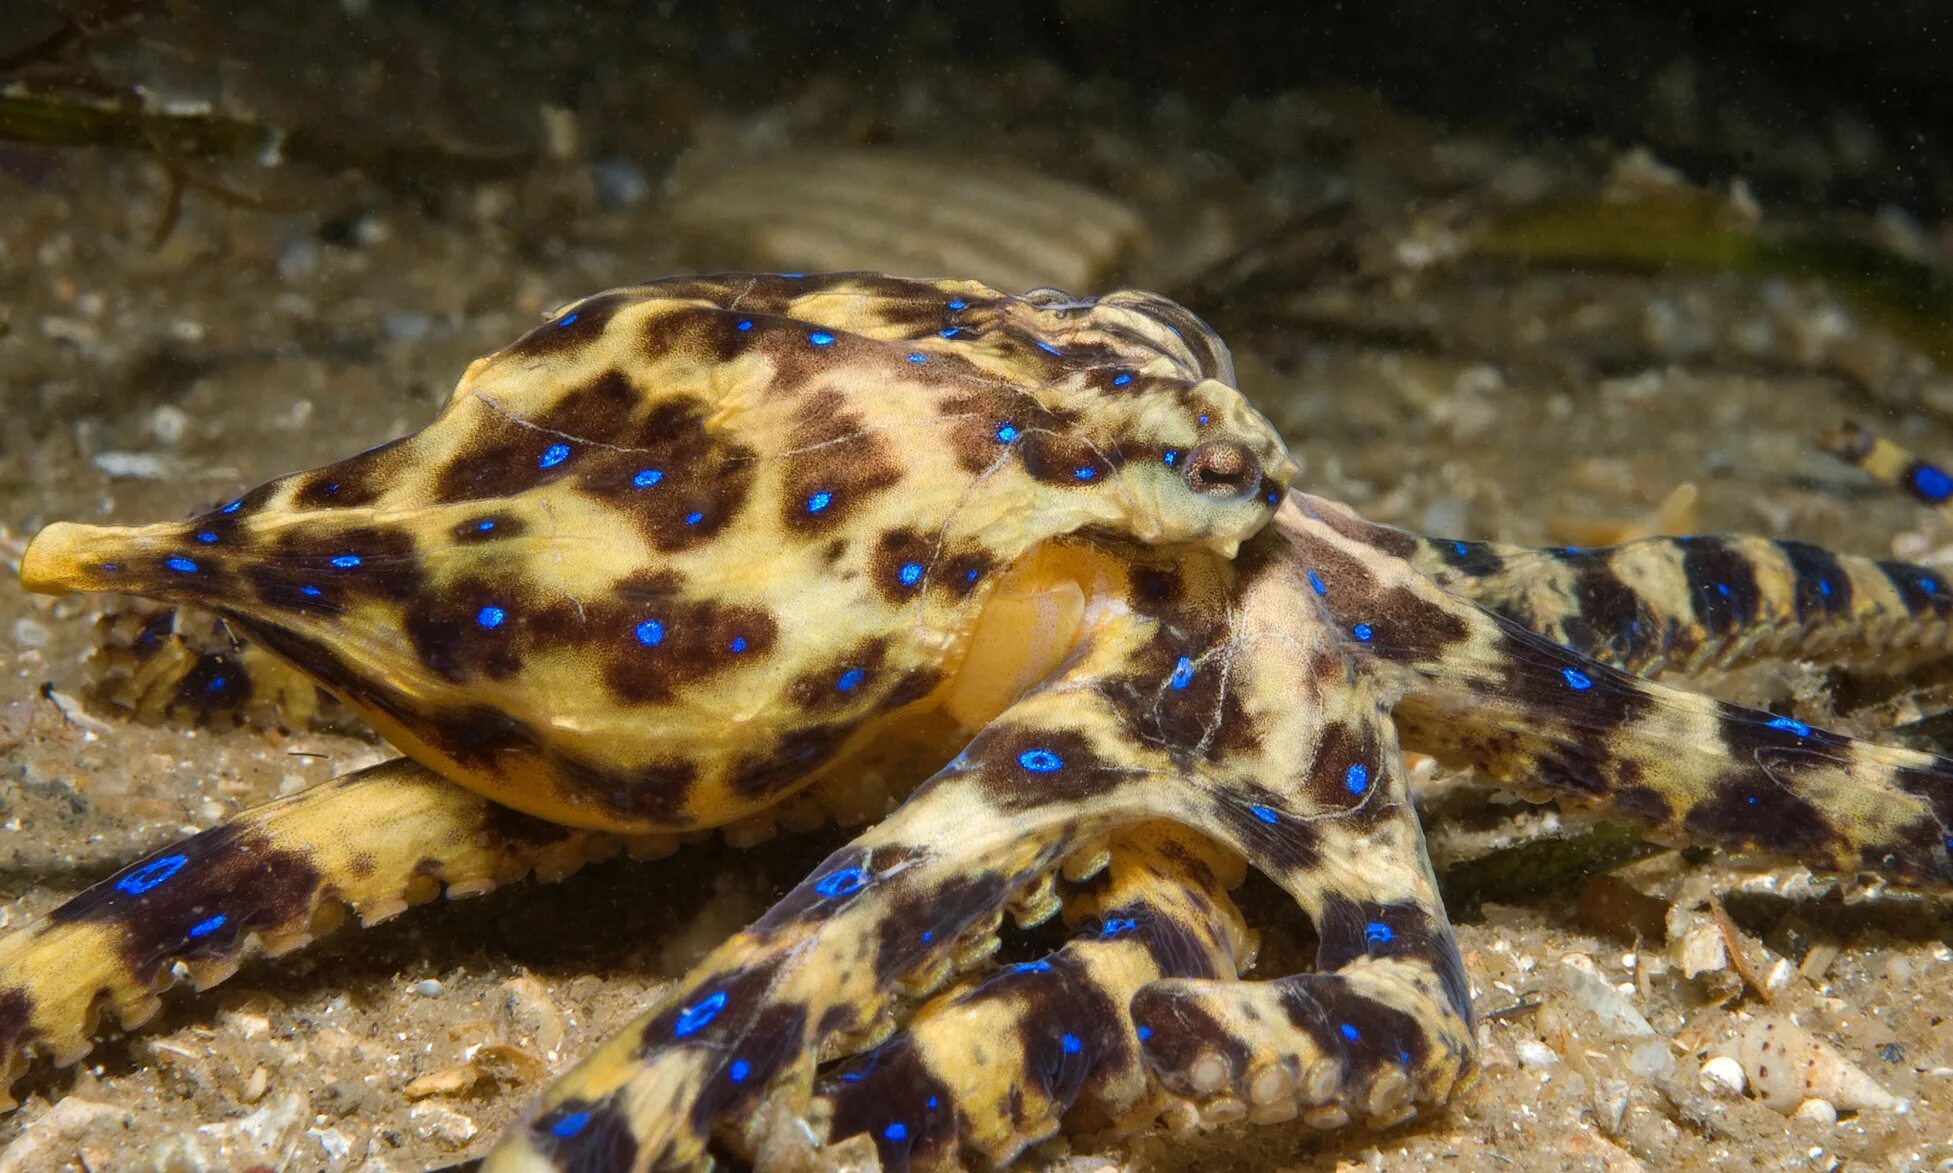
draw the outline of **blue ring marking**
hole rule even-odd
[[[1318,596],[1327,596],[1327,587],[1316,570],[1310,568],[1306,576],[1312,588]]]
[[[197,939],[210,935],[224,926],[228,919],[225,914],[217,914],[198,923],[189,929],[187,935],[191,939]]]
[[[182,853],[175,853],[144,864],[118,879],[115,884],[116,889],[124,894],[133,896],[142,895],[170,879],[188,863],[188,856]]]
[[[356,568],[361,565],[362,559],[357,554],[341,554],[330,559],[330,563],[333,567],[341,569],[349,569]]]
[[[665,633],[663,625],[658,619],[648,619],[639,623],[635,629],[635,634],[638,641],[646,647],[655,647],[662,643]]]
[[[662,470],[654,468],[647,468],[638,471],[633,478],[633,486],[642,489],[654,487],[664,479],[664,474]]]
[[[967,302],[960,298],[956,298],[947,302],[947,308],[953,311],[959,311],[966,308]]]
[[[709,1024],[727,1004],[727,994],[723,991],[718,991],[697,1003],[683,1008],[674,1023],[673,1032],[676,1037],[688,1037]]]
[[[1339,1032],[1344,1039],[1353,1043],[1360,1040],[1360,1033],[1354,1025],[1349,1023],[1343,1023],[1339,1025]]]
[[[587,1125],[592,1116],[592,1112],[588,1110],[581,1110],[563,1117],[554,1123],[549,1130],[552,1136],[565,1139],[575,1136]]]
[[[1022,768],[1037,773],[1048,773],[1057,771],[1064,766],[1063,759],[1048,749],[1028,749],[1018,755],[1018,762]]]
[[[812,331],[808,336],[809,343],[817,347],[825,347],[833,345],[835,341],[835,334],[823,331]]]
[[[818,513],[828,507],[832,499],[832,493],[827,490],[819,490],[808,497],[805,507],[809,513]]]
[[[211,678],[205,686],[206,692],[214,694],[220,692],[227,682],[227,677],[220,674]]]
[[[1754,795],[1749,795],[1745,800],[1747,805],[1753,806],[1757,806],[1759,801],[1758,797]]]
[[[1128,932],[1136,931],[1138,922],[1136,918],[1126,917],[1116,917],[1105,920],[1101,926],[1099,936],[1104,937],[1115,937]]]
[[[1562,668],[1561,673],[1567,685],[1576,691],[1585,691],[1593,688],[1593,682],[1587,675],[1572,667]]]
[[[315,585],[309,584],[305,584],[300,587],[300,592],[308,597],[316,598],[322,595],[322,590]]]
[[[1113,378],[1112,383],[1115,386],[1124,386],[1130,383],[1133,377],[1130,372],[1122,372]]]
[[[728,1070],[728,1077],[731,1082],[738,1083],[743,1082],[750,1074],[750,1063],[741,1057],[733,1061]]]
[[[1004,422],[999,425],[995,433],[996,438],[999,442],[1007,444],[1014,442],[1019,437],[1019,431],[1010,422]]]
[[[842,692],[850,692],[861,684],[865,678],[865,671],[860,667],[846,669],[837,679],[836,684],[837,689]]]
[[[1180,656],[1169,680],[1169,686],[1175,690],[1184,690],[1191,682],[1194,675],[1194,670],[1192,662],[1189,657]]]
[[[1277,489],[1271,489],[1264,499],[1267,504],[1274,505],[1279,504],[1281,497],[1281,491],[1278,487]]]
[[[1252,815],[1258,820],[1269,825],[1276,825],[1280,819],[1277,812],[1269,807],[1261,805],[1251,805],[1249,809]]]
[[[1809,725],[1791,718],[1782,716],[1772,718],[1767,724],[1771,728],[1790,732],[1800,738],[1810,736],[1812,731]]]
[[[1928,595],[1934,595],[1938,593],[1939,584],[1933,576],[1926,574],[1920,574],[1916,580],[1916,585]]]
[[[1076,468],[1073,475],[1076,479],[1082,481],[1091,481],[1096,475],[1096,470],[1088,466]]]
[[[1345,785],[1352,794],[1361,795],[1367,790],[1369,782],[1369,772],[1365,764],[1360,762],[1349,765],[1345,777]]]
[[[550,445],[541,455],[538,462],[539,469],[548,469],[563,463],[569,456],[571,451],[569,445],[559,443]]]
[[[1453,550],[1457,556],[1466,556],[1470,553],[1468,544],[1463,541],[1454,541],[1452,545]]]
[[[926,1102],[926,1107],[931,1110],[936,1109],[939,1104],[939,1100],[937,1096],[931,1095]]]
[[[869,877],[863,869],[858,867],[850,867],[836,871],[818,880],[814,886],[816,891],[824,897],[831,899],[848,896],[860,891],[868,885]]]
[[[1832,584],[1826,579],[1820,579],[1818,585],[1819,591],[1821,595],[1827,598],[1831,596],[1833,592]]]
[[[230,501],[218,511],[223,514],[231,514],[240,509],[243,503],[242,499]]]
[[[921,564],[912,562],[903,564],[898,571],[898,578],[903,586],[912,586],[920,581],[924,569]]]
[[[1205,427],[1210,421],[1210,415],[1205,413],[1198,415],[1198,424]]]
[[[1915,491],[1931,503],[1941,503],[1953,496],[1953,478],[1939,468],[1922,463],[1915,466],[1910,475],[1911,484]]]
[[[1162,457],[1163,463],[1170,467],[1175,466],[1180,455],[1180,451],[1176,449],[1168,449],[1163,452]]]
[[[1730,596],[1731,592],[1727,583],[1717,582],[1716,589],[1721,596],[1726,598]]]
[[[1040,349],[1054,356],[1061,356],[1062,352],[1056,347],[1045,341],[1040,340],[1034,344]]]
[[[747,646],[747,641],[743,635],[732,639],[728,645],[729,650],[734,654],[743,653]]]
[[[1373,946],[1388,944],[1394,939],[1394,932],[1386,923],[1379,921],[1371,921],[1366,925],[1365,932],[1366,943]]]
[[[919,936],[920,942],[926,945],[932,943],[934,934],[932,930],[925,930]]]
[[[1143,1025],[1136,1028],[1136,1036],[1140,1042],[1144,1042],[1151,1038],[1152,1032],[1151,1028]]]
[[[556,324],[558,328],[565,328],[574,324],[580,316],[580,312],[572,312],[559,319]]]
[[[905,1125],[900,1122],[892,1122],[882,1131],[885,1139],[892,1143],[899,1143],[905,1140],[908,1134]]]
[[[1360,642],[1368,642],[1372,640],[1374,634],[1372,626],[1360,622],[1352,627],[1352,635]]]
[[[494,519],[486,519],[476,524],[475,529],[479,532],[486,533],[491,531],[495,528],[496,522]]]
[[[927,356],[921,352],[911,352],[906,356],[909,363],[920,365],[927,362]]]
[[[199,543],[206,544],[216,544],[219,540],[219,535],[213,531],[203,531],[196,534],[196,539]]]
[[[1015,973],[1046,973],[1051,971],[1052,967],[1051,962],[1047,959],[1039,959],[1033,961],[1014,964],[1010,969]]]
[[[491,604],[482,607],[478,612],[476,618],[478,625],[486,629],[494,629],[503,623],[506,615],[502,607]]]
[[[1082,1041],[1077,1036],[1067,1032],[1061,1035],[1061,1047],[1065,1054],[1079,1054],[1083,1048]]]
[[[685,524],[689,526],[694,526],[698,524],[703,520],[704,516],[703,511],[695,511],[688,514],[684,520]]]
[[[180,556],[173,556],[165,560],[164,566],[175,572],[186,574],[196,573],[199,569],[196,562],[186,557]]]
[[[961,332],[961,328],[952,326],[943,329],[939,331],[939,336],[946,339],[952,339],[957,337]]]
[[[751,319],[741,319],[736,325],[736,329],[742,332],[750,331],[753,327],[753,323]]]
[[[964,578],[967,583],[973,584],[977,582],[982,574],[979,568],[972,568],[965,572]]]

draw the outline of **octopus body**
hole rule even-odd
[[[470,370],[425,430],[336,464],[278,479],[196,519],[131,529],[51,525],[26,550],[21,576],[32,590],[117,590],[211,610],[372,722],[405,756],[256,809],[137,862],[0,943],[0,1061],[10,1081],[38,1054],[71,1064],[90,1048],[99,1007],[139,1025],[179,971],[203,988],[229,976],[250,940],[275,953],[306,943],[349,911],[369,923],[436,894],[465,895],[529,873],[557,876],[620,842],[663,851],[677,833],[838,815],[872,824],[543,1094],[487,1160],[490,1170],[689,1169],[726,1157],[787,1168],[824,1149],[871,1150],[888,1170],[1004,1162],[1057,1131],[1252,1120],[1388,1126],[1440,1107],[1474,1078],[1472,995],[1409,801],[1402,751],[1416,749],[1518,789],[1636,819],[1661,840],[1707,842],[1930,889],[1953,885],[1953,760],[1860,741],[1657,683],[1649,674],[1780,657],[1846,662],[1941,655],[1953,630],[1953,586],[1928,569],[1758,538],[1651,539],[1604,550],[1539,551],[1412,535],[1300,490],[1283,441],[1237,390],[1225,346],[1187,310],[1152,294],[1008,296],[976,284],[844,275],[714,277],[657,282],[585,298]],[[1291,895],[1321,942],[1312,971],[1248,981],[1255,939],[1229,895],[1250,866]],[[1004,915],[1030,925],[1061,915],[1069,937],[1043,957],[997,957]],[[865,782],[918,755],[930,765],[887,794]]]

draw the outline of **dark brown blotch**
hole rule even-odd
[[[782,522],[791,532],[824,533],[838,527],[873,498],[901,482],[902,467],[883,436],[868,430],[860,414],[848,407],[846,396],[829,390],[811,398],[795,415],[784,459]]]
[[[531,330],[500,353],[504,357],[543,358],[558,355],[587,346],[601,336],[611,320],[619,310],[646,297],[645,293],[629,290],[617,290],[586,298],[568,307],[549,321]]]

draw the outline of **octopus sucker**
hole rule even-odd
[[[351,917],[369,925],[439,896],[476,897],[529,876],[552,881],[617,852],[662,857],[715,834],[764,853],[781,831],[854,828],[805,880],[648,1001],[640,1015],[541,1093],[485,1160],[489,1170],[700,1169],[726,1156],[784,1170],[830,1154],[901,1170],[1007,1164],[1051,1136],[1301,1121],[1324,1130],[1432,1119],[1473,1086],[1478,1063],[1473,991],[1425,852],[1404,754],[1470,768],[1499,785],[1638,822],[1658,841],[1707,844],[1938,892],[1953,886],[1953,763],[1688,692],[1673,678],[1764,660],[1924,662],[1949,652],[1953,589],[1938,570],[1759,537],[1643,538],[1600,550],[1534,550],[1394,530],[1306,490],[1284,441],[1239,388],[1226,345],[1191,312],[1153,293],[1010,295],[978,284],[836,274],[679,277],[586,297],[468,370],[438,415],[407,440],[274,482],[187,521],[132,529],[55,523],[28,544],[20,568],[29,589],[130,592],[213,613],[252,647],[148,646],[163,617],[115,624],[138,713],[218,715],[278,686],[246,656],[275,657],[364,719],[404,755],[263,806],[148,855],[0,941],[0,1071],[15,1079],[38,1057],[78,1062],[108,1017],[133,1030],[181,977],[206,989],[254,954],[293,951]],[[1253,976],[1260,936],[1230,895],[1252,867],[1316,930],[1313,966]],[[1939,507],[1953,480],[1906,453],[1858,438],[1841,451],[1872,475]]]

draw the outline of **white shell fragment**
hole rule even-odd
[[[1704,1062],[1700,1070],[1699,1081],[1704,1090],[1719,1098],[1733,1098],[1742,1094],[1747,1086],[1747,1077],[1742,1065],[1735,1059],[1729,1056],[1715,1056]]]
[[[1887,1110],[1899,1107],[1902,1102],[1826,1042],[1792,1022],[1782,1019],[1758,1019],[1749,1025],[1737,1042],[1736,1053],[1755,1095],[1772,1109],[1789,1115],[1808,1099],[1826,1100],[1837,1112],[1853,1112],[1871,1109]]]

